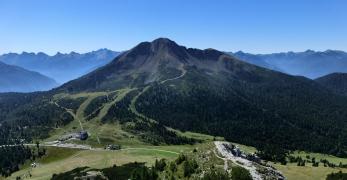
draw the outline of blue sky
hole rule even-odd
[[[266,53],[284,51],[303,51],[307,49],[319,50],[334,49],[347,51],[347,0],[170,0],[62,0],[0,0],[0,54],[10,52],[45,52],[49,54],[54,54],[58,51],[63,52],[85,52],[102,48],[108,48],[114,50],[126,50],[143,41],[150,41],[158,37],[167,37],[187,47],[206,48],[213,48],[226,51],[236,51],[240,50],[253,53]]]

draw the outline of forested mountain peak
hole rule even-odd
[[[333,73],[316,79],[316,82],[320,83],[323,86],[329,89],[338,94],[345,95],[347,95],[347,73]]]
[[[207,49],[203,50],[183,47],[171,40],[166,38],[160,38],[150,42],[143,42],[128,51],[125,52],[117,57],[111,62],[105,66],[78,79],[72,81],[64,85],[61,89],[68,89],[76,91],[93,90],[101,90],[118,88],[126,86],[141,86],[156,81],[160,81],[178,76],[184,72],[189,71],[193,67],[200,70],[202,74],[206,74],[215,75],[221,72],[232,73],[237,76],[239,75],[243,76],[252,71],[269,71],[241,61],[229,55],[214,49]]]

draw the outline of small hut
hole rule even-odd
[[[88,137],[88,132],[86,131],[81,131],[79,134],[79,139],[82,140],[86,140]]]

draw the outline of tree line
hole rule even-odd
[[[310,97],[303,97],[299,100],[306,103],[293,102],[290,96],[284,96],[279,92],[287,90],[274,86],[271,90],[260,87],[249,87],[248,85],[236,84],[238,82],[229,83],[225,86],[220,83],[211,82],[207,79],[205,83],[198,83],[184,82],[178,83],[174,86],[168,86],[157,83],[153,85],[137,99],[136,109],[141,113],[152,119],[153,119],[166,126],[185,131],[191,131],[219,136],[223,137],[227,140],[253,146],[259,149],[265,148],[266,145],[273,145],[280,149],[289,150],[303,150],[331,154],[341,157],[346,157],[347,143],[347,133],[343,130],[346,126],[343,117],[347,117],[346,113],[342,111],[340,107],[334,110],[332,102],[325,100],[327,109],[321,109],[313,105],[318,103]],[[327,119],[332,119],[335,121],[327,121]],[[252,99],[248,94],[253,94]],[[300,89],[294,91],[299,93]],[[264,91],[269,91],[269,93],[264,93]],[[305,87],[296,87],[301,88],[305,89]],[[304,94],[306,90],[302,90]]]

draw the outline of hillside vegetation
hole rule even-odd
[[[202,50],[187,48],[180,46],[168,39],[158,39],[152,42],[144,42],[129,51],[124,53],[107,65],[47,93],[39,94],[35,99],[42,104],[38,106],[31,106],[34,102],[24,102],[29,106],[21,105],[11,109],[11,113],[1,120],[5,122],[17,122],[24,123],[19,127],[30,126],[38,126],[47,130],[64,125],[71,121],[71,113],[63,112],[65,108],[74,110],[76,105],[70,102],[63,108],[54,106],[54,102],[58,103],[62,100],[51,102],[52,95],[62,94],[97,93],[110,92],[127,88],[133,89],[115,103],[110,96],[106,99],[94,100],[84,112],[77,112],[77,119],[82,122],[86,120],[84,115],[88,114],[87,120],[95,118],[102,123],[119,122],[125,130],[138,135],[144,139],[152,137],[146,140],[156,144],[160,142],[172,143],[177,140],[169,140],[171,132],[164,127],[169,127],[185,131],[187,130],[224,137],[229,140],[261,148],[265,145],[269,145],[291,150],[304,150],[332,154],[339,156],[346,156],[347,138],[346,128],[347,106],[347,99],[334,94],[314,81],[301,77],[291,76],[245,63],[221,52],[212,49]],[[4,104],[2,109],[10,107],[16,100],[16,96],[36,96],[32,94],[26,95],[14,95],[0,102]],[[28,114],[35,116],[33,121],[29,123],[27,118]],[[55,109],[48,113],[35,113],[39,111]],[[35,117],[39,114],[45,114],[44,117]],[[17,113],[21,110],[26,113]]]

